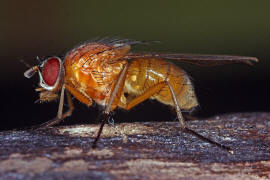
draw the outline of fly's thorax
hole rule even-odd
[[[117,61],[122,58],[128,53],[130,49],[130,45],[121,44],[117,44],[117,43],[112,45],[95,42],[91,42],[89,43],[81,44],[81,45],[74,48],[66,54],[65,59],[66,64],[72,65],[75,63],[79,64],[79,68],[80,66],[82,71],[85,68],[86,73],[89,69],[97,69],[101,67],[105,64],[113,64]]]
[[[125,61],[117,61],[113,63],[101,63],[101,61],[93,61],[89,64],[90,63],[84,63],[88,60],[82,58],[77,61],[75,61],[71,64],[66,61],[65,65],[66,73],[66,78],[67,80],[72,82],[72,84],[76,85],[80,84],[82,86],[89,87],[87,88],[97,89],[102,86],[105,85],[111,84],[113,81],[117,79],[117,78],[124,66],[127,62]]]
[[[114,62],[104,62],[103,59],[95,58],[91,60],[91,61],[83,56],[77,60],[71,59],[65,60],[66,78],[66,83],[74,87],[88,98],[92,99],[101,105],[105,105],[109,96],[114,83],[116,82],[120,73],[124,66],[128,62],[119,60]]]

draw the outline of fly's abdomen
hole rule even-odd
[[[192,85],[190,80],[185,71],[174,65],[166,61],[160,59],[156,59],[152,58],[153,59],[137,59],[132,61],[129,67],[127,78],[125,82],[125,89],[124,91],[130,95],[134,96],[138,96],[142,94],[147,91],[151,87],[152,87],[161,82],[168,81],[172,86],[181,108],[188,110],[198,105]],[[166,86],[149,98],[155,99],[165,104],[169,105],[174,106],[173,99],[172,101],[171,93],[168,86]]]

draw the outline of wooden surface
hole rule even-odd
[[[195,120],[187,122],[190,128],[201,134],[225,145],[232,147],[234,154],[229,153],[205,142],[189,134],[181,132],[179,122],[167,122],[123,123],[112,126],[106,125],[97,149],[91,149],[91,144],[98,129],[98,125],[81,125],[52,128],[35,131],[10,131],[0,132],[0,179],[104,179],[270,179],[270,113],[240,113],[217,116],[202,120]]]

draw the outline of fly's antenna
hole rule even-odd
[[[20,59],[20,62],[24,64],[25,66],[29,68],[29,69],[24,72],[24,76],[27,78],[31,78],[35,73],[39,71],[39,65],[35,66],[32,66],[26,62],[22,59]],[[36,58],[39,64],[41,64],[41,61],[39,57],[37,56]]]
[[[24,72],[24,76],[27,78],[31,78],[35,73],[39,71],[39,66],[36,66],[32,67],[26,71]]]

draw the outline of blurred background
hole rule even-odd
[[[38,99],[38,95],[34,90],[38,84],[38,76],[28,80],[22,75],[27,68],[20,60],[22,59],[32,65],[37,65],[36,56],[43,57],[54,55],[62,56],[75,45],[95,37],[119,37],[140,40],[157,40],[162,42],[148,45],[142,45],[134,47],[133,51],[143,51],[181,53],[230,54],[234,55],[255,56],[261,61],[253,66],[241,65],[229,65],[217,67],[198,67],[187,64],[178,64],[186,70],[192,78],[200,104],[196,116],[204,117],[233,112],[247,112],[270,111],[270,88],[269,84],[270,76],[270,26],[269,22],[270,16],[270,2],[266,0],[256,1],[235,0],[219,1],[208,0],[200,1],[191,0],[187,1],[176,0],[166,1],[149,0],[145,1],[126,1],[122,0],[116,1],[66,1],[62,0],[50,1],[11,1],[1,1],[0,14],[1,20],[0,24],[1,74],[1,122],[0,129],[11,129],[30,126],[42,123],[56,116],[58,103],[35,104],[34,101]],[[116,123],[130,121],[175,121],[176,116],[172,109],[154,101],[147,101],[127,112],[120,110],[115,111],[113,118]],[[100,108],[96,106],[89,108],[76,101],[74,114],[62,124],[87,123],[92,123],[100,112]]]

